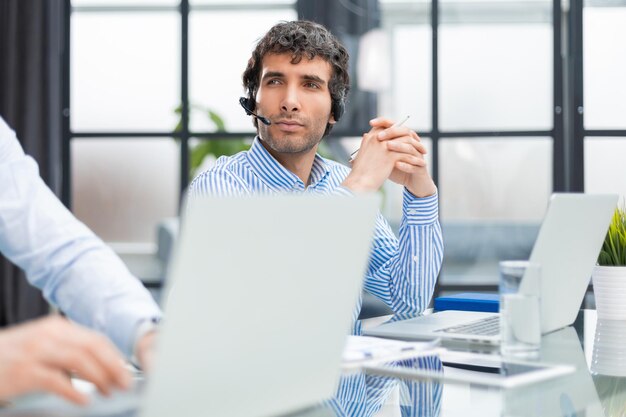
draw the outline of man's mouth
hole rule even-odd
[[[290,132],[295,131],[305,126],[301,123],[297,121],[293,120],[289,120],[283,119],[284,120],[279,120],[274,123],[280,130]]]

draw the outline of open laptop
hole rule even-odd
[[[121,393],[110,400],[96,396],[91,407],[79,408],[50,395],[39,398],[26,398],[2,415],[21,416],[121,416],[160,417],[208,415],[213,416],[245,417],[282,415],[310,407],[334,396],[340,376],[342,354],[367,266],[379,200],[376,195],[307,197],[286,196],[193,199],[187,207],[172,266],[168,273],[165,318],[160,330],[154,369],[141,392]]]
[[[575,319],[588,286],[592,270],[596,261],[618,200],[618,195],[564,194],[553,194],[530,256],[530,262],[541,264],[541,332],[545,334],[573,323]],[[499,314],[493,313],[454,311],[444,311],[411,319],[387,323],[365,331],[365,335],[412,340],[431,339],[437,338],[492,344],[499,344]],[[519,291],[528,291],[528,281],[523,278]]]
[[[194,199],[188,207],[168,280],[169,295],[165,307],[166,317],[158,343],[156,366],[148,382],[141,417],[169,417],[177,415],[244,416],[248,417],[279,415],[310,406],[333,396],[339,379],[342,353],[366,268],[379,201],[376,196],[337,197],[284,196]]]

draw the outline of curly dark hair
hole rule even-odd
[[[257,92],[259,88],[262,59],[267,54],[273,53],[278,54],[291,53],[293,65],[299,63],[303,58],[312,59],[318,56],[331,64],[332,72],[329,87],[332,103],[332,110],[337,121],[345,105],[350,86],[348,67],[349,54],[344,46],[323,26],[313,22],[301,20],[297,21],[280,22],[274,26],[259,40],[248,62],[242,77],[244,87],[250,100],[250,105],[254,106]],[[330,132],[332,125],[328,123],[324,136]],[[253,118],[254,126],[258,126],[257,119]]]

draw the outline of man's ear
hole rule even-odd
[[[337,123],[337,121],[336,121],[333,113],[331,112],[328,123],[329,124],[333,125]]]

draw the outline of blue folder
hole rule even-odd
[[[453,295],[435,298],[434,307],[435,311],[453,310],[487,312],[499,312],[499,294],[473,293],[461,293]]]

